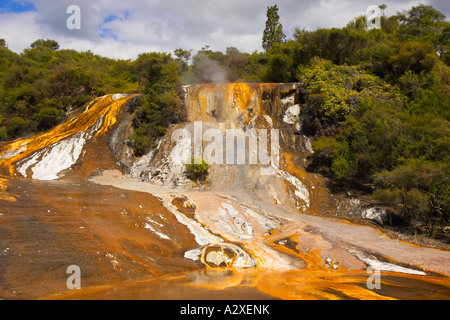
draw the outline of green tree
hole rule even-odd
[[[301,30],[297,28],[294,36],[297,42],[301,43],[303,47],[302,54],[302,59],[306,64],[311,58],[318,57],[329,60],[338,65],[345,64],[350,64],[354,65],[360,61],[362,49],[366,49],[369,40],[367,34],[364,29],[359,30],[356,28],[361,28],[362,22],[357,20],[353,25],[351,24],[347,28],[341,29],[336,28],[328,29],[321,28],[314,31],[309,31]]]
[[[404,11],[396,16],[399,26],[398,35],[401,40],[418,41],[428,42],[434,45],[436,53],[442,57],[448,52],[448,47],[450,44],[450,38],[449,34],[450,26],[450,22],[446,21],[443,13],[429,5],[420,4],[420,5],[413,7],[408,11]]]
[[[43,48],[53,50],[51,51],[55,51],[59,49],[59,44],[57,41],[48,39],[46,40],[41,39],[37,40],[31,44],[31,48],[36,49],[40,48],[41,49]]]
[[[153,52],[139,55],[136,64],[139,71],[139,83],[142,94],[139,108],[135,111],[133,122],[135,132],[131,139],[131,145],[136,156],[142,156],[156,146],[156,141],[166,133],[166,129],[173,123],[177,123],[184,120],[186,116],[181,99],[182,89],[178,73],[178,67],[177,62],[173,60],[170,54]]]
[[[0,129],[0,139],[5,140],[18,137],[22,134],[32,131],[48,130],[60,122],[65,112],[82,106],[96,95],[102,95],[119,92],[124,93],[136,93],[138,89],[138,70],[134,62],[127,60],[116,60],[102,57],[91,52],[78,52],[74,50],[60,50],[57,41],[40,39],[36,41],[20,55],[11,51],[6,47],[0,46],[0,112],[5,118]],[[19,116],[22,120],[12,119]]]
[[[415,42],[409,41],[407,42],[397,42],[393,46],[398,53],[391,56],[390,55],[389,62],[392,66],[396,79],[400,78],[406,71],[410,70],[416,73],[421,74],[429,73],[439,59],[432,44],[424,42]]]
[[[334,125],[344,120],[346,116],[352,114],[358,105],[360,100],[365,99],[384,101],[400,101],[400,97],[387,83],[375,76],[355,67],[343,65],[339,66],[332,64],[331,61],[316,58],[311,60],[312,65],[307,67],[301,65],[298,69],[298,78],[307,90],[312,101],[308,101],[307,112],[310,107],[315,109],[310,111],[316,116],[320,118],[321,122],[330,125]],[[321,100],[314,104],[316,98]]]
[[[377,174],[375,178],[375,182],[379,187],[374,195],[379,201],[392,207],[407,221],[414,232],[426,233],[430,236],[435,237],[442,227],[450,222],[450,188],[448,182],[450,178],[450,166],[446,163],[435,163],[418,159],[410,159],[406,164],[398,166],[394,170],[390,171],[385,170]]]
[[[267,17],[266,26],[263,35],[262,46],[266,52],[269,50],[276,44],[280,44],[284,42],[285,36],[282,25],[279,21],[280,17],[278,13],[278,9],[277,5],[275,5],[267,8]]]
[[[226,55],[223,63],[225,68],[228,70],[228,77],[229,81],[234,82],[240,79],[245,79],[247,72],[247,67],[249,63],[249,54],[240,52],[236,47],[228,47],[226,50]]]
[[[61,111],[54,107],[45,107],[40,110],[36,116],[35,120],[37,124],[39,130],[46,130],[51,128],[58,124],[61,119]]]
[[[399,29],[400,36],[407,39],[414,38],[414,39],[433,36],[433,35],[440,32],[445,20],[445,15],[436,9],[429,5],[420,4],[420,5],[412,7],[412,8],[397,15],[397,18],[400,24],[400,31]],[[431,38],[426,39],[431,41]]]
[[[289,82],[291,78],[292,70],[292,65],[293,63],[292,58],[288,55],[280,53],[270,55],[268,72],[266,77],[267,81],[272,82],[278,83]]]
[[[26,120],[21,117],[13,117],[10,121],[8,127],[8,136],[13,137],[15,137],[25,132],[26,131],[29,124]]]
[[[184,50],[180,48],[179,48],[175,50],[174,53],[177,58],[177,62],[179,63],[181,73],[182,72],[187,72],[188,70],[188,64],[191,57],[192,51],[193,50]]]

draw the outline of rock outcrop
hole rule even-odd
[[[387,209],[378,207],[372,207],[366,209],[362,211],[361,216],[362,218],[370,220],[375,222],[380,225],[391,225],[392,223],[392,218],[390,213]]]
[[[125,114],[128,106],[134,102],[138,95],[121,95],[117,94],[97,98],[85,106],[83,112],[77,116],[47,132],[33,137],[6,144],[0,147],[0,166],[4,174],[39,180],[54,180],[72,174],[76,171],[79,176],[88,177],[98,169],[119,168],[117,161],[112,155],[111,147],[108,145],[107,141],[113,131],[121,121]],[[120,142],[117,138],[113,145],[117,146]]]

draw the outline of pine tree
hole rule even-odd
[[[275,45],[273,44],[278,44],[283,42],[285,38],[282,25],[279,21],[280,17],[278,13],[278,9],[277,5],[275,5],[267,8],[267,16],[266,27],[264,31],[263,36],[262,47],[267,51],[271,49]]]

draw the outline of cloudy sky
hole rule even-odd
[[[262,51],[261,41],[266,19],[266,7],[277,4],[279,8],[280,20],[288,37],[292,34],[293,28],[298,27],[313,30],[319,27],[342,27],[355,17],[364,14],[369,5],[387,4],[387,8],[385,12],[388,16],[421,3],[432,5],[450,18],[450,2],[446,0],[365,0],[356,1],[346,0],[130,0],[126,1],[98,0],[0,0],[0,38],[6,39],[9,49],[20,53],[38,38],[58,40],[61,47],[84,51],[90,50],[97,54],[114,58],[127,59],[135,59],[139,53],[153,51],[173,52],[176,48],[191,49],[195,52],[208,44],[211,49],[223,51],[230,46],[234,46],[244,52]],[[69,5],[77,5],[81,11],[81,29],[67,29],[67,21],[71,15],[66,12]]]

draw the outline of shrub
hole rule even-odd
[[[6,127],[2,126],[1,128],[0,126],[0,141],[6,141],[8,138],[8,133]]]
[[[321,59],[311,59],[312,67],[300,67],[298,70],[298,76],[311,98],[319,97],[320,101],[309,100],[307,104],[318,105],[314,107],[315,117],[319,117],[325,124],[332,125],[345,120],[346,116],[352,113],[362,99],[373,101],[390,101],[401,102],[401,96],[386,83],[378,77],[361,70],[356,67],[348,66],[340,66],[334,65],[329,61]]]
[[[136,156],[141,156],[149,152],[156,144],[157,140],[163,136],[170,125],[185,120],[185,115],[183,112],[184,105],[182,102],[182,89],[178,74],[177,63],[167,54],[156,53],[140,54],[137,62],[137,66],[140,71],[139,82],[142,94],[138,107],[134,113],[133,124],[135,134],[131,137],[131,146]]]
[[[46,130],[51,128],[58,124],[61,119],[61,114],[59,110],[57,108],[53,107],[43,107],[37,114],[35,118],[39,130]]]
[[[450,168],[448,164],[444,163],[435,163],[416,159],[410,160],[405,164],[397,167],[391,171],[384,171],[376,174],[375,181],[379,189],[374,193],[374,197],[381,202],[394,208],[409,224],[415,231],[427,233],[433,237],[437,228],[448,225],[450,217],[449,213],[450,205],[450,189],[448,184]]]
[[[201,162],[196,164],[194,159],[193,157],[190,164],[186,164],[187,173],[186,174],[189,179],[197,183],[205,181],[208,175],[208,170],[210,166],[203,158]]]
[[[28,122],[21,117],[15,117],[11,119],[8,126],[8,136],[12,137],[16,137],[18,135],[22,133],[26,130],[28,126]]]
[[[132,147],[135,156],[140,157],[146,154],[151,148],[151,143],[148,138],[147,140],[145,137],[145,132],[141,129],[143,128],[140,128],[136,129],[134,134],[130,136],[130,146]]]

